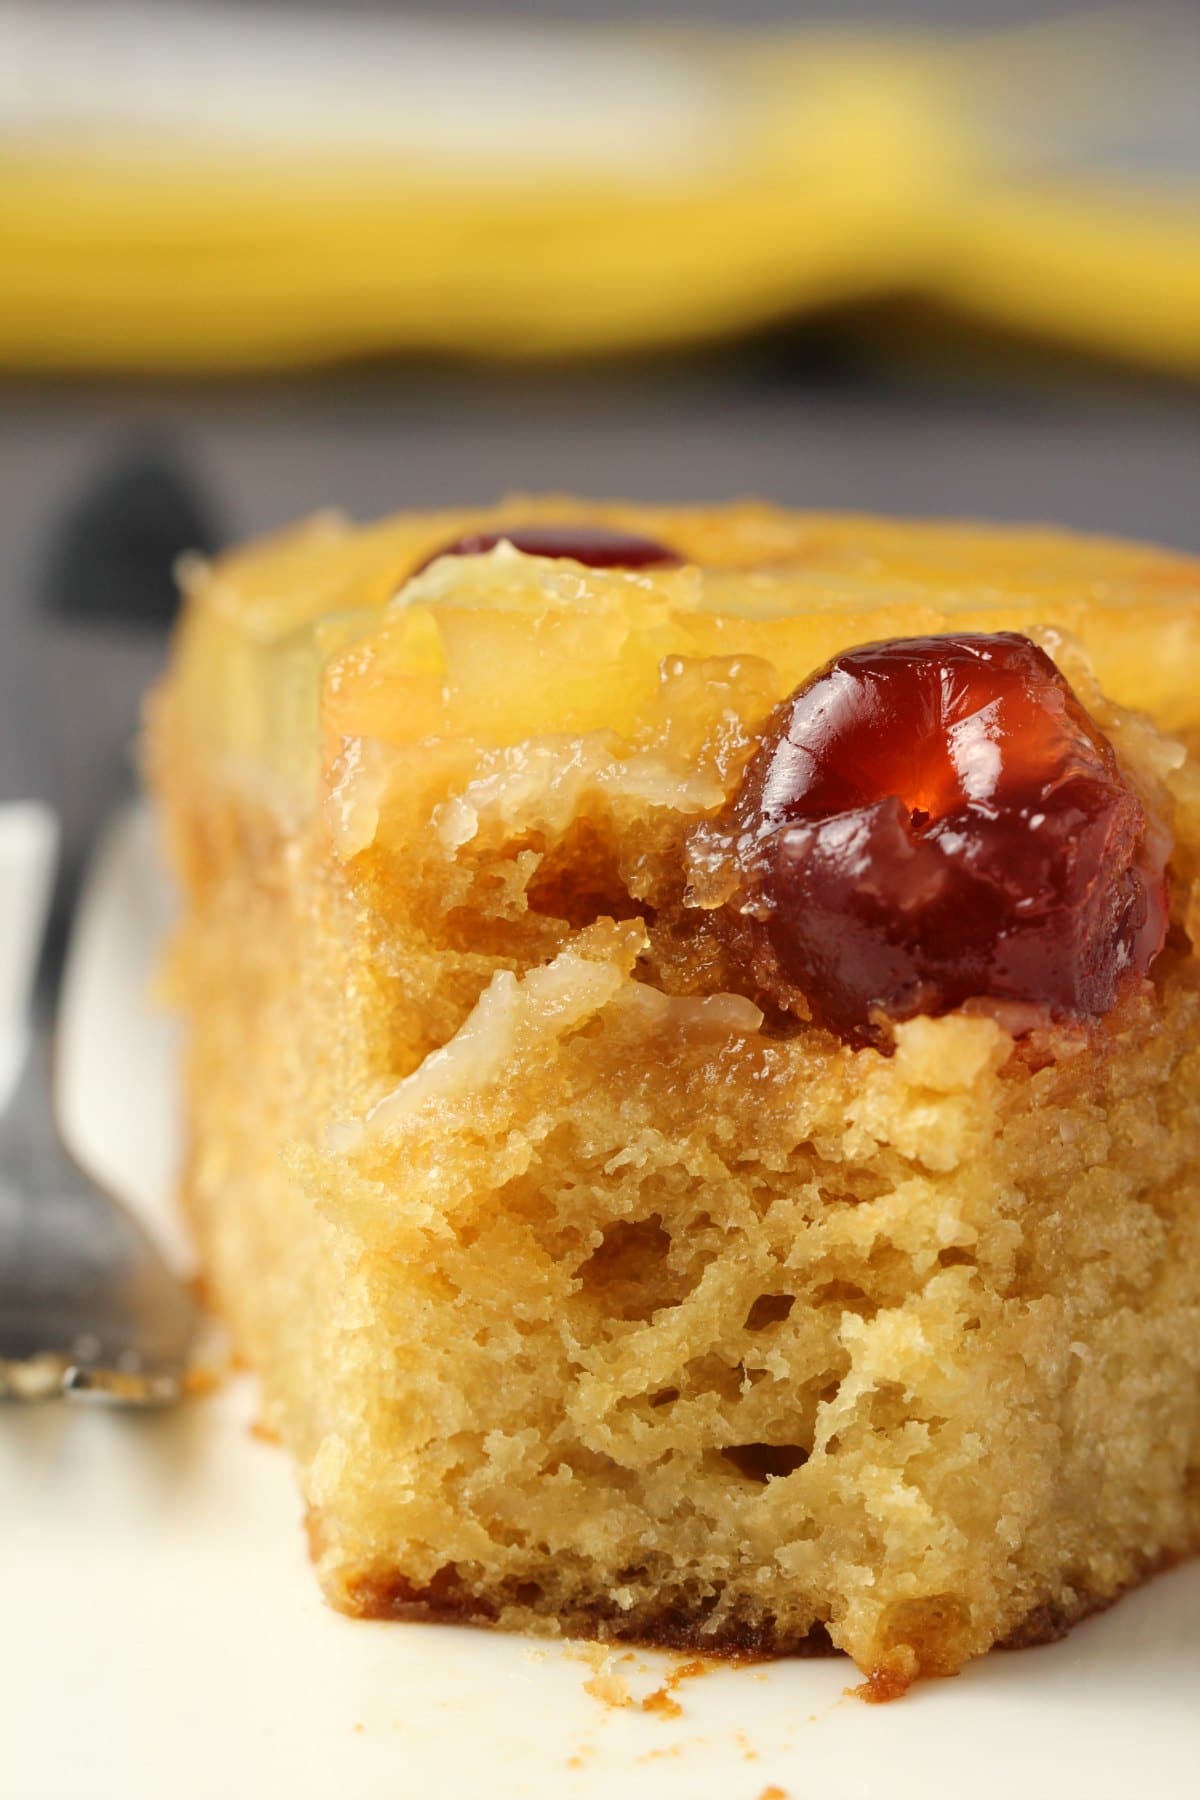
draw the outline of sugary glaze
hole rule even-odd
[[[665,638],[679,657],[754,656],[777,672],[776,701],[846,646],[924,632],[1054,627],[1083,645],[1102,691],[1123,705],[1140,707],[1171,733],[1197,729],[1192,672],[1200,655],[1200,575],[1194,562],[1158,549],[1058,533],[791,514],[755,503],[705,510],[586,504],[557,497],[515,497],[496,509],[399,516],[362,529],[326,514],[207,565],[184,565],[185,614],[178,697],[194,738],[277,805],[307,805],[315,791],[318,693],[328,732],[401,743],[437,731],[509,744],[574,724],[621,728],[659,687],[657,650]],[[523,589],[502,556],[463,588],[452,571],[435,564],[410,583],[427,559],[466,536],[536,522],[629,531],[677,550],[684,568],[590,581],[561,566],[554,585]],[[611,674],[617,638],[623,639],[622,673],[644,649],[646,674],[630,701],[601,681],[591,710],[578,704],[589,655]],[[563,664],[575,673],[558,688],[534,679],[566,607],[598,617],[595,630],[560,634]],[[348,644],[359,653],[338,663],[337,651]]]
[[[1140,705],[1186,739],[1199,728],[1200,577],[1194,564],[1153,551],[1055,537],[790,517],[752,506],[697,514],[522,500],[497,514],[405,518],[360,532],[326,520],[189,576],[189,602],[171,673],[151,712],[150,761],[188,901],[171,975],[188,1023],[189,1201],[208,1270],[299,1464],[322,1584],[348,1610],[449,1613],[516,1628],[788,1650],[827,1636],[887,1690],[1083,1611],[1200,1541],[1200,997],[1192,953],[1200,800],[1184,746],[1122,709]],[[1100,1018],[1020,1024],[968,1008],[896,1023],[888,1054],[845,1045],[819,1023],[687,847],[733,803],[775,708],[832,657],[858,645],[949,630],[1032,633],[1077,694],[1142,808],[1170,837],[1170,928],[1162,955]],[[468,534],[542,520],[632,531],[678,550],[680,566],[596,569],[513,551],[425,559]]]

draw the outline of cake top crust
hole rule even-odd
[[[728,994],[759,1009],[769,1034],[828,1024],[846,1040],[882,1046],[905,1015],[944,1012],[980,994],[1014,1005],[1046,1001],[1056,1019],[1103,1014],[1126,965],[1141,976],[1163,941],[1163,862],[1170,847],[1170,915],[1179,945],[1190,939],[1200,867],[1200,797],[1185,740],[1200,741],[1200,564],[1159,549],[1042,531],[795,514],[750,501],[719,508],[649,508],[519,495],[490,510],[408,514],[360,528],[329,514],[183,575],[187,599],[167,695],[173,750],[301,844],[338,864],[366,905],[495,968],[523,971],[548,963],[600,920],[640,925],[636,985],[679,1002]],[[1087,721],[1075,748],[1091,746],[1096,807],[1089,844],[1117,866],[1112,894],[1067,857],[1053,901],[1088,918],[1069,992],[1030,994],[1027,980],[991,984],[923,967],[881,1033],[820,1003],[810,970],[715,882],[693,847],[734,802],[781,706],[827,665],[862,647],[904,640],[965,642],[1012,633]],[[1090,906],[1098,894],[1120,901],[1116,920]],[[1108,970],[1100,941],[1122,952]],[[1006,1014],[1006,1032],[1029,1028]]]
[[[186,593],[235,616],[244,630],[263,639],[279,636],[330,611],[380,608],[438,552],[467,538],[501,533],[505,526],[594,527],[655,540],[698,567],[766,575],[789,569],[806,599],[824,591],[828,605],[862,591],[952,605],[983,601],[1085,601],[1108,606],[1135,604],[1139,598],[1194,604],[1200,595],[1200,560],[1154,546],[1036,526],[1004,527],[974,522],[911,521],[862,515],[793,512],[751,499],[713,507],[664,507],[515,494],[492,507],[400,513],[360,526],[336,511],[322,511],[284,530],[238,547],[211,564],[184,564]]]
[[[173,713],[193,752],[292,822],[319,813],[346,861],[374,844],[415,846],[410,872],[420,893],[428,870],[533,855],[554,866],[555,845],[602,819],[627,844],[717,816],[730,802],[774,710],[828,662],[856,646],[900,639],[1015,632],[1033,640],[1065,674],[1156,812],[1163,769],[1177,769],[1183,752],[1127,722],[1123,708],[1145,711],[1159,729],[1200,740],[1200,563],[1150,547],[1055,532],[794,513],[751,501],[715,508],[656,508],[518,495],[491,509],[402,515],[359,528],[329,513],[207,565],[184,568],[186,602],[173,681]],[[629,878],[650,890],[660,881],[641,850],[645,871]],[[584,546],[581,558],[528,552]]]

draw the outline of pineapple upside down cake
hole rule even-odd
[[[148,711],[148,764],[185,901],[168,977],[187,1023],[188,1205],[207,1275],[300,1470],[318,1576],[334,1605],[358,1614],[462,1618],[520,1630],[769,1653],[832,1645],[849,1653],[884,1696],[999,1644],[1042,1640],[1200,1542],[1200,789],[1200,566],[1161,551],[1063,535],[790,515],[758,505],[671,511],[524,498],[490,512],[403,516],[361,530],[329,516],[185,574],[185,608],[170,669]]]

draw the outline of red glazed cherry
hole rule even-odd
[[[651,538],[591,524],[549,524],[529,523],[470,533],[440,548],[420,564],[415,574],[441,556],[466,556],[486,553],[505,540],[519,551],[532,556],[569,559],[593,568],[616,567],[634,569],[678,564],[682,559],[669,548]]]
[[[1005,633],[906,639],[868,645],[837,657],[776,710],[732,809],[734,853],[749,881],[740,909],[762,919],[783,972],[801,989],[818,1019],[852,1043],[887,1043],[880,1020],[941,1013],[975,997],[1036,1004],[1056,1014],[1100,1016],[1112,1005],[1122,975],[1144,974],[1163,944],[1167,920],[1164,842],[1122,774],[1110,745],[1047,655],[1022,635]]]

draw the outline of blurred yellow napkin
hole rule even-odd
[[[968,316],[1187,372],[1200,373],[1200,29],[1195,12],[1107,16],[992,38],[510,29],[328,13],[0,0],[0,364],[40,369],[223,370],[310,363],[378,351],[440,351],[492,357],[584,354],[710,339],[841,302],[896,295],[929,297]]]

